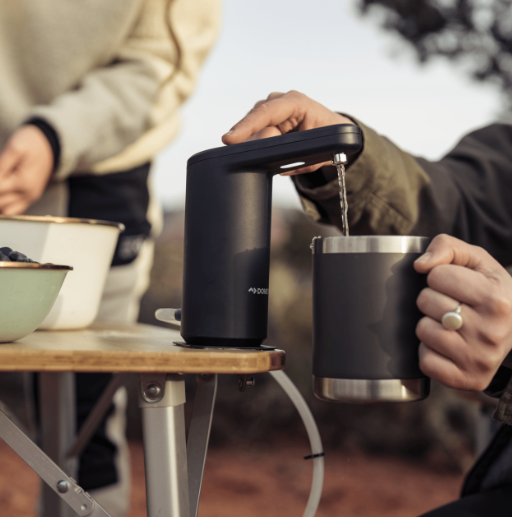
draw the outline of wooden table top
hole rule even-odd
[[[283,369],[285,364],[285,352],[281,350],[270,351],[219,349],[192,349],[174,345],[173,341],[183,341],[179,332],[154,326],[138,324],[95,324],[87,329],[72,331],[37,331],[16,342],[0,344],[0,371],[54,371],[97,372],[142,372],[243,374],[257,373]]]

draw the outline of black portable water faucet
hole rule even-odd
[[[356,125],[342,124],[315,129],[208,150],[194,155],[188,160],[185,215],[185,233],[183,295],[181,318],[181,333],[187,344],[203,346],[246,347],[259,347],[267,335],[268,294],[269,282],[272,179],[275,174],[331,160],[334,154],[345,153],[348,157],[358,152],[362,146],[361,130]]]

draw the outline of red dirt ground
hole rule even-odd
[[[279,447],[261,451],[236,448],[213,449],[209,451],[199,513],[200,517],[285,517],[302,516],[308,496],[311,479],[311,463],[301,458],[309,452],[304,447],[294,444],[283,444]],[[317,517],[413,517],[457,498],[463,476],[435,472],[419,465],[392,458],[375,458],[360,454],[333,452],[326,455],[326,473],[322,500]],[[39,489],[39,480],[30,468],[0,440],[0,517],[36,517],[35,506]],[[142,447],[141,443],[131,443],[133,483],[131,517],[146,517]]]

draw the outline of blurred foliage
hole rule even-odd
[[[271,256],[268,339],[265,344],[286,350],[287,356],[286,372],[298,387],[312,409],[327,447],[357,448],[376,454],[395,454],[425,461],[439,468],[465,470],[473,460],[474,426],[479,405],[461,397],[454,392],[434,384],[430,397],[425,402],[409,404],[356,405],[327,403],[314,398],[311,384],[312,304],[311,253],[309,247],[313,236],[337,233],[335,229],[314,224],[301,212],[280,210],[273,217],[280,220],[280,240],[272,245]],[[284,436],[289,438],[302,437],[307,455],[308,442],[301,422],[291,403],[268,373],[256,376],[256,386],[240,393],[237,388],[237,376],[220,376],[211,442],[213,446],[243,441],[246,446],[263,447]],[[140,321],[155,325],[154,312],[158,307],[181,307],[181,287],[183,267],[183,240],[181,231],[169,231],[170,227],[183,225],[182,214],[167,214],[164,233],[157,243],[151,286],[142,303]],[[187,377],[187,389],[190,395],[193,391],[194,379]]]
[[[478,80],[489,80],[498,83],[512,108],[512,0],[358,0],[358,5],[361,13],[375,16],[383,28],[398,34],[413,47],[420,62],[426,62],[438,56],[461,62],[471,77]]]

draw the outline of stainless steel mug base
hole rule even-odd
[[[424,399],[428,396],[430,389],[430,379],[426,378],[404,379],[345,379],[317,377],[313,376],[313,387],[315,395],[320,399],[333,402],[371,403],[382,402],[406,402],[419,401]]]

